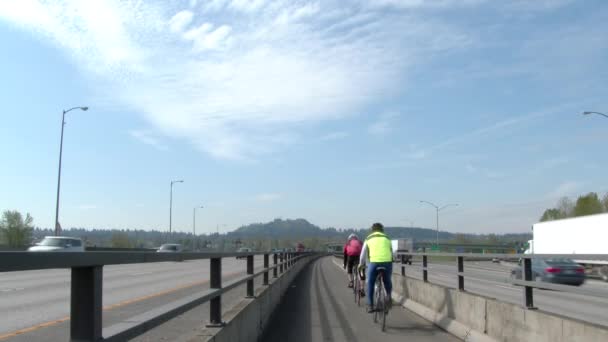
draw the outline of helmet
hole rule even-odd
[[[350,234],[348,237],[348,241],[353,240],[351,239],[355,239],[359,240],[358,236],[355,234]]]
[[[374,223],[371,228],[372,231],[378,231],[383,232],[384,230],[384,226],[380,223]]]

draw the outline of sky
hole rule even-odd
[[[598,115],[582,116],[583,111],[608,112],[608,2],[601,0],[573,1],[566,0],[508,1],[472,0],[335,0],[85,1],[0,1],[0,73],[2,77],[0,139],[0,209],[30,212],[37,227],[54,227],[62,109],[88,105],[89,111],[73,110],[66,115],[59,222],[65,227],[168,230],[170,181],[185,180],[173,186],[173,229],[192,232],[195,206],[197,233],[232,230],[245,224],[283,218],[305,218],[322,227],[368,227],[377,220],[391,226],[435,227],[435,209],[419,200],[430,201],[439,205],[458,203],[440,212],[440,230],[473,233],[526,232],[559,197],[606,191],[608,119]]]

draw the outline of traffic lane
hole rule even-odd
[[[352,291],[345,286],[345,275],[339,266],[335,265],[331,257],[326,257],[313,262],[304,268],[287,291],[281,303],[275,312],[261,340],[273,342],[285,341],[296,342],[319,341],[405,341],[458,341],[458,339],[411,312],[395,305],[387,317],[386,332],[382,332],[379,324],[373,323],[371,314],[367,314],[363,306],[359,307],[354,303]]]
[[[608,311],[605,309],[608,304],[607,300],[582,295],[553,291],[534,289],[534,303],[540,309],[549,312],[606,326],[608,326]],[[523,304],[523,288],[503,282],[497,282],[492,280],[477,278],[465,278],[465,291],[473,293],[522,306]],[[428,276],[431,283],[453,288],[457,288],[457,278],[455,274],[437,272],[433,273],[429,271]],[[414,270],[410,266],[410,270],[406,269],[406,275],[418,279],[422,278],[422,271]]]
[[[13,282],[12,285],[23,289],[18,291],[8,292],[0,292],[0,312],[12,312],[0,321],[0,335],[16,330],[33,326],[38,324],[63,318],[69,314],[70,280],[70,271],[63,269],[55,270],[42,270],[43,276],[41,281]],[[153,263],[134,265],[116,265],[104,267],[104,285],[103,302],[104,306],[116,304],[130,299],[148,295],[186,285],[208,280],[209,274],[209,260],[194,260],[194,261]],[[245,259],[225,258],[222,264],[223,275],[235,272],[245,273],[246,264]],[[10,281],[12,275],[21,280],[31,278],[31,273],[24,278],[17,272],[10,272],[3,274]],[[254,258],[254,264],[258,267],[262,265],[263,258]]]
[[[186,341],[200,331],[209,320],[209,304],[205,303],[190,310],[137,337],[133,341]],[[103,327],[105,328],[123,321],[181,298],[207,290],[209,286],[208,283],[150,296],[142,300],[130,302],[123,305],[106,307],[103,312]],[[0,341],[20,342],[55,341],[62,341],[69,340],[69,319],[46,327],[39,327],[18,335],[11,336],[5,339],[0,338]],[[246,283],[222,295],[222,309],[224,313],[230,309],[246,296]],[[242,275],[226,275],[225,282],[236,278]],[[261,285],[262,279],[261,276],[255,279],[256,289]]]

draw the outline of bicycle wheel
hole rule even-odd
[[[358,296],[359,290],[358,292],[359,287],[359,283],[358,279],[355,279],[354,282],[353,288],[354,300],[356,304],[358,300]]]
[[[388,308],[386,291],[384,287],[384,286],[383,282],[379,292],[382,294],[379,296],[379,300],[381,300],[382,306],[380,314],[380,316],[381,329],[384,333],[386,326],[386,317]]]
[[[380,322],[382,331],[385,331],[386,315],[386,299],[387,297],[382,278],[381,272],[378,276],[376,283],[377,284],[375,296],[375,312],[374,310],[375,317],[374,322]]]
[[[379,314],[381,306],[382,305],[379,297],[381,294],[380,290],[383,286],[382,281],[379,275],[376,279],[376,281],[374,285],[374,290],[373,311],[373,319],[374,323],[377,323],[379,318]]]

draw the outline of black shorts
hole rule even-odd
[[[357,267],[360,259],[359,256],[348,256],[347,263],[347,270],[348,274],[352,274],[353,272],[353,267]]]

